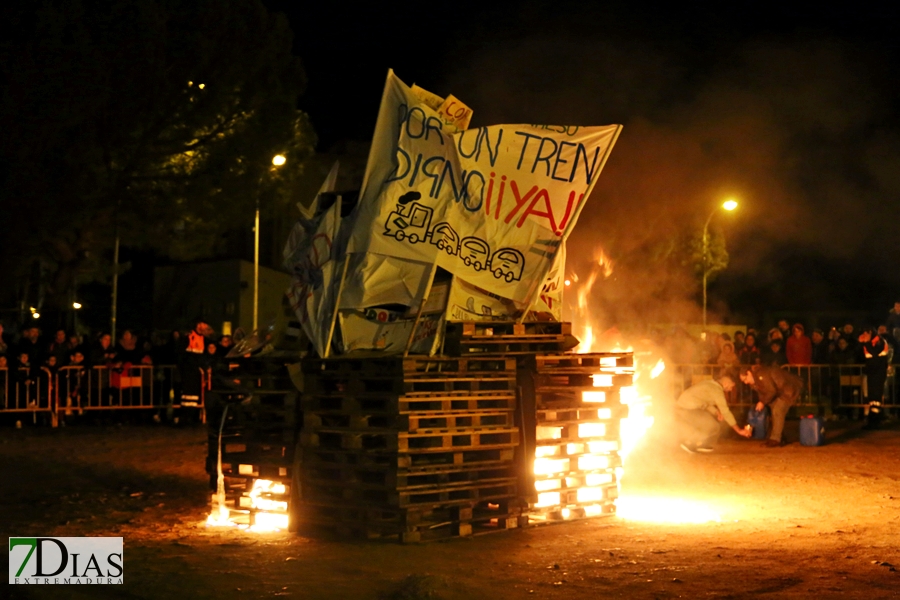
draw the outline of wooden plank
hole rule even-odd
[[[481,464],[494,464],[498,462],[510,461],[514,459],[515,447],[497,448],[461,450],[415,454],[403,454],[391,452],[359,452],[348,450],[321,448],[303,448],[303,461],[307,464],[317,463],[389,467],[399,469],[424,469],[448,466],[475,466]]]
[[[448,488],[469,485],[490,480],[507,480],[516,477],[516,466],[510,461],[504,463],[483,465],[467,466],[452,465],[429,469],[409,470],[386,467],[371,467],[337,464],[306,464],[303,471],[304,481],[316,486],[319,482],[340,483],[349,487],[364,487],[408,491],[444,486]]]
[[[382,431],[414,432],[433,430],[467,429],[483,427],[495,427],[514,426],[515,414],[513,408],[503,410],[459,411],[448,412],[434,411],[423,412],[386,414],[382,413],[351,413],[339,411],[307,411],[304,415],[304,431],[315,432],[321,429],[345,429],[349,431],[371,430]]]
[[[320,447],[324,448],[392,451],[402,453],[437,452],[452,450],[477,449],[495,447],[510,447],[518,445],[518,427],[498,427],[463,430],[431,431],[422,433],[381,432],[377,433],[365,432],[350,432],[338,429],[320,429],[313,433],[304,430],[301,434],[301,442],[304,447]]]
[[[331,411],[349,414],[381,414],[385,415],[427,412],[446,412],[494,410],[514,410],[516,405],[516,396],[514,390],[492,390],[480,391],[458,391],[432,394],[428,393],[399,395],[395,394],[337,395],[327,395],[311,394],[303,397],[303,407],[305,412]]]
[[[360,487],[351,487],[319,481],[314,485],[301,485],[302,500],[319,503],[340,502],[370,506],[378,506],[402,508],[420,506],[426,507],[445,506],[456,504],[468,505],[472,502],[515,498],[517,494],[517,480],[513,478],[504,480],[493,480],[456,487],[444,487],[438,486],[430,489],[402,490],[379,489]]]

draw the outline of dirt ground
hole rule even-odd
[[[828,444],[821,447],[801,447],[796,441],[797,422],[788,423],[794,442],[782,448],[764,449],[756,442],[726,438],[711,455],[688,455],[663,436],[653,436],[627,461],[623,495],[670,499],[649,516],[675,518],[683,514],[673,499],[699,502],[720,515],[720,521],[697,524],[654,523],[610,517],[420,545],[310,539],[286,533],[257,535],[206,528],[205,432],[201,427],[130,426],[0,429],[0,534],[4,536],[123,536],[125,541],[125,586],[0,587],[0,598],[359,598],[363,599],[588,598],[900,598],[900,429],[897,425],[863,433],[857,423],[829,423]]]

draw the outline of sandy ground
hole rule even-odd
[[[139,426],[0,430],[0,534],[4,536],[123,536],[125,540],[125,586],[0,587],[0,598],[258,598],[270,597],[391,599],[550,598],[898,598],[900,590],[900,427],[862,433],[856,424],[830,425],[828,445],[802,448],[796,441],[796,422],[787,425],[795,442],[779,449],[764,449],[756,442],[725,438],[712,455],[689,455],[657,435],[629,458],[622,494],[668,500],[649,512],[651,517],[677,519],[688,514],[673,499],[698,503],[721,516],[719,521],[696,524],[654,523],[610,517],[420,545],[311,539],[285,533],[258,535],[208,529],[201,524],[207,514],[204,429]]]

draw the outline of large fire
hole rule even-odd
[[[677,523],[699,523],[719,521],[719,515],[709,507],[700,503],[677,498],[660,498],[638,497],[621,494],[621,481],[628,458],[655,422],[651,412],[655,384],[650,383],[662,375],[666,363],[653,352],[645,351],[635,352],[631,346],[623,350],[634,353],[633,385],[619,388],[620,403],[627,406],[627,413],[619,422],[619,443],[618,452],[623,464],[615,469],[615,479],[620,491],[619,497],[615,500],[616,512],[621,518],[639,521]],[[580,279],[576,273],[569,278],[576,284],[576,301],[573,319],[580,331],[577,353],[606,352],[622,352],[625,345],[616,329],[608,330],[598,335],[603,329],[597,328],[597,316],[592,314],[590,296],[593,286],[601,276],[606,279],[612,275],[613,263],[599,247],[595,253],[595,262],[586,278]],[[601,390],[612,386],[613,377],[618,373],[613,359],[609,365],[603,365],[593,378],[593,384],[597,391],[583,392],[583,403],[601,403],[606,401],[606,392]],[[535,473],[565,471],[569,466],[564,459],[536,455]],[[591,457],[590,452],[595,451],[599,454],[610,451],[605,447],[592,449],[590,441],[587,445],[588,456],[602,462],[602,457]],[[538,487],[539,505],[557,500],[555,496],[541,496],[542,489]],[[550,483],[537,482],[545,487]],[[584,454],[578,460],[586,459]]]

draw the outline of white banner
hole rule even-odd
[[[295,224],[284,250],[285,266],[293,273],[293,281],[287,292],[291,305],[307,337],[314,345],[319,356],[323,356],[334,311],[334,299],[335,287],[338,283],[335,274],[340,275],[340,265],[335,260],[334,242],[339,232],[341,203],[339,198],[332,206],[314,218],[302,218]],[[332,191],[339,170],[336,162],[311,205],[318,208],[321,194]]]
[[[565,238],[572,229],[621,128],[617,125],[602,127],[502,125],[457,132],[389,71],[357,216],[349,246],[349,252],[366,252],[437,265],[475,285],[505,298],[528,303],[536,297]],[[407,288],[419,288],[419,282],[410,282]]]

